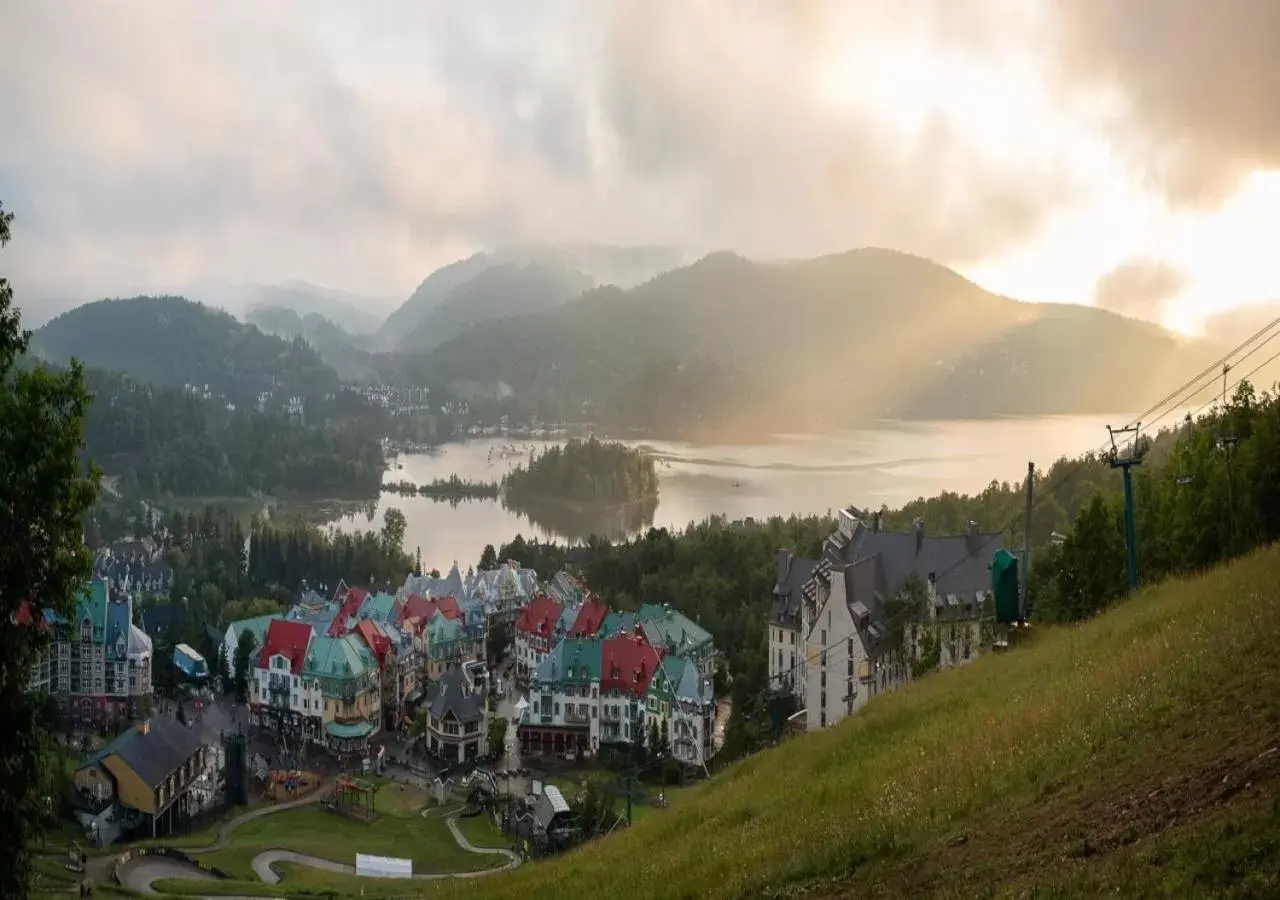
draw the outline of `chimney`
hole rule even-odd
[[[967,553],[971,556],[976,556],[981,549],[981,537],[978,525],[975,521],[970,520],[967,524],[965,533]]]
[[[922,550],[924,537],[924,523],[922,518],[918,517],[912,521],[912,529],[915,539],[914,543],[915,553],[917,554]]]
[[[874,533],[878,533],[881,531],[882,521],[882,510],[877,510],[873,515],[873,527],[872,529]]]

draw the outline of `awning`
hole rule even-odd
[[[326,725],[326,731],[330,736],[338,738],[356,738],[367,737],[373,730],[374,726],[367,722],[363,722],[351,724],[332,722]]]

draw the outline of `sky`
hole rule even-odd
[[[705,0],[519,0],[350,3],[327,0],[114,2],[0,0],[0,122],[0,201],[18,217],[0,265],[32,321],[84,300],[144,292],[177,292],[199,283],[277,282],[297,278],[382,298],[386,312],[434,268],[475,251],[517,241],[676,245],[693,254],[728,248],[757,259],[810,256],[870,245],[915,252],[954,267],[990,290],[1029,300],[1093,303],[1192,333],[1212,313],[1280,299],[1280,271],[1272,244],[1280,226],[1280,5],[1272,0],[860,0]]]

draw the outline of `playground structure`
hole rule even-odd
[[[324,802],[325,809],[367,822],[372,822],[378,817],[375,808],[375,796],[380,787],[375,782],[358,777],[342,776]]]
[[[298,770],[271,770],[266,779],[263,798],[273,802],[291,801],[305,795],[319,786],[321,778],[317,773]]]

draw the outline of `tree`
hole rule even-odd
[[[235,692],[239,702],[247,702],[248,696],[248,681],[251,670],[252,659],[257,643],[253,635],[249,630],[245,628],[241,633],[238,640],[235,657]]]
[[[478,565],[478,569],[482,571],[488,571],[497,568],[497,554],[493,544],[486,544],[482,552]]]
[[[20,365],[28,348],[29,332],[23,331],[8,280],[0,277],[0,723],[0,760],[0,843],[8,863],[0,869],[0,897],[26,897],[30,885],[33,847],[45,831],[56,774],[48,763],[49,734],[42,717],[43,699],[26,691],[30,667],[48,637],[40,629],[14,624],[17,613],[27,601],[70,616],[76,596],[91,573],[91,557],[83,542],[83,523],[98,494],[98,471],[81,463],[85,417],[90,401],[78,363],[57,371]],[[9,242],[12,216],[0,206],[0,248]]]
[[[381,535],[384,551],[389,555],[398,556],[403,553],[403,544],[407,529],[407,521],[402,511],[393,507],[386,511]]]
[[[502,620],[494,619],[491,623],[486,633],[486,654],[490,664],[495,665],[505,656],[510,639],[510,633],[508,624]]]
[[[501,717],[497,717],[490,722],[487,734],[488,751],[494,759],[500,759],[505,749],[505,743],[508,727],[508,719]]]

